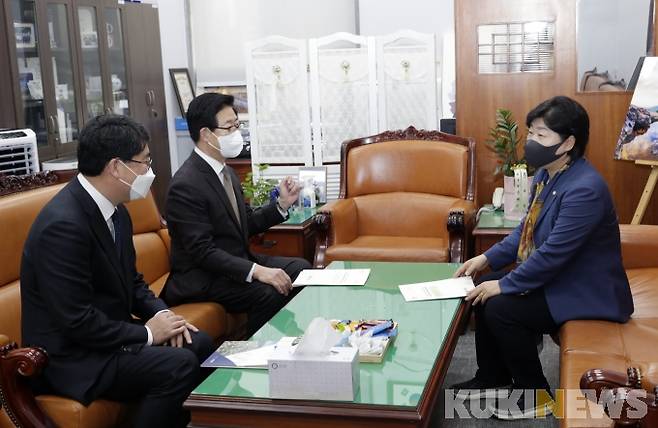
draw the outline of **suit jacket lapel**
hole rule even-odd
[[[125,275],[125,271],[117,253],[116,247],[112,238],[109,228],[96,204],[89,194],[82,187],[76,178],[71,184],[71,188],[73,193],[89,217],[92,230],[94,234],[99,242],[102,249],[113,267],[116,271],[122,283],[123,287],[121,287],[125,294],[127,293],[126,289],[127,283]]]
[[[227,194],[219,178],[211,166],[196,153],[193,151],[191,155],[195,161],[197,167],[204,175],[206,180],[210,186],[218,195],[234,224],[238,230],[242,230],[239,222],[238,222]],[[241,197],[237,196],[241,194],[236,192],[236,197],[238,208],[240,212],[244,209],[241,205]],[[232,179],[234,192],[236,188],[236,182],[235,184]]]
[[[248,236],[247,229],[248,231],[247,218],[244,199],[241,187],[238,177],[231,168],[230,172],[233,178],[232,181],[232,185],[236,199],[237,204],[240,217],[240,223],[243,239],[248,243]],[[227,168],[231,167],[225,166]]]
[[[570,166],[569,168],[553,178],[544,189],[544,204],[536,222],[535,228],[539,225],[550,208],[558,197],[558,193],[562,186],[564,185],[566,177],[571,174],[573,170],[579,167],[581,159],[579,159]]]

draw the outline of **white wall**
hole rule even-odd
[[[441,59],[443,34],[454,34],[454,0],[359,0],[359,17],[360,35],[373,36],[388,34],[403,29],[408,29],[425,33],[435,33],[437,37],[437,58]]]
[[[318,37],[341,31],[354,33],[356,29],[355,8],[355,0],[190,0],[190,12],[193,54],[197,82],[245,81],[244,43],[271,35],[279,35],[294,38],[309,38]]]
[[[447,64],[446,70],[443,70],[443,53],[444,37],[454,41],[454,2],[459,0],[359,0],[359,26],[360,34],[368,36],[375,36],[389,34],[402,29],[408,29],[424,33],[434,33],[436,37],[437,82],[438,110],[439,117],[452,117],[446,97],[450,95],[454,98],[454,90],[448,89],[455,86],[452,82],[441,82],[441,76],[454,80],[454,51],[452,57],[453,64]]]
[[[625,79],[627,84],[631,77],[639,57],[646,55],[647,29],[650,0],[579,0],[578,5],[577,47],[578,61],[578,73],[579,83],[585,71],[591,70],[596,66],[598,72],[608,71],[612,80]]]

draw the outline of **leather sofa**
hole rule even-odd
[[[403,131],[391,131],[370,137],[343,142],[341,150],[341,175],[339,199],[320,208],[314,220],[319,225],[315,267],[323,267],[333,260],[372,261],[461,262],[467,258],[475,215],[475,144],[474,140],[434,131],[423,131],[410,127]]]
[[[635,308],[631,320],[624,324],[592,320],[569,321],[562,326],[559,335],[561,349],[560,364],[560,388],[569,390],[567,397],[571,402],[564,406],[565,416],[560,422],[560,427],[613,427],[615,422],[603,414],[603,409],[593,402],[587,401],[581,389],[599,389],[603,386],[610,389],[621,387],[642,387],[651,393],[658,382],[658,226],[644,225],[621,225],[623,261],[631,286]],[[651,412],[656,412],[655,406]]]
[[[36,376],[47,363],[47,353],[37,348],[19,348],[14,342],[21,343],[21,318],[19,278],[22,249],[30,227],[39,211],[64,185],[55,185],[0,197],[0,234],[2,241],[0,248],[0,341],[0,384],[3,408],[0,412],[0,428],[17,425],[35,427],[53,426],[68,427],[92,427],[97,428],[119,426],[128,418],[130,410],[126,405],[106,400],[98,400],[86,407],[73,400],[49,395],[33,397],[26,385],[24,376]],[[159,294],[169,273],[169,235],[161,222],[161,218],[152,196],[145,199],[126,204],[133,222],[134,234],[133,238],[136,249],[138,270],[142,272],[155,294]],[[172,307],[174,311],[184,316],[192,323],[212,336],[218,343],[229,337],[240,337],[244,332],[247,317],[243,314],[230,315],[217,303],[195,303]],[[4,408],[11,408],[11,419]]]

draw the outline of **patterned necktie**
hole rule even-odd
[[[226,193],[230,202],[236,218],[240,225],[240,217],[236,198],[232,183],[231,177],[228,171],[227,167],[224,167],[221,172],[223,179],[223,186]]]
[[[115,211],[111,218],[113,226],[113,237],[117,253],[120,257],[121,253],[121,235],[120,230],[121,232],[118,210]]]

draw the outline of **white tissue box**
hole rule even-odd
[[[306,356],[296,355],[292,352],[294,348],[290,342],[286,343],[279,342],[276,349],[268,360],[270,396],[272,398],[353,401],[360,385],[358,354],[358,349],[350,347],[333,347],[330,354],[323,356]]]

